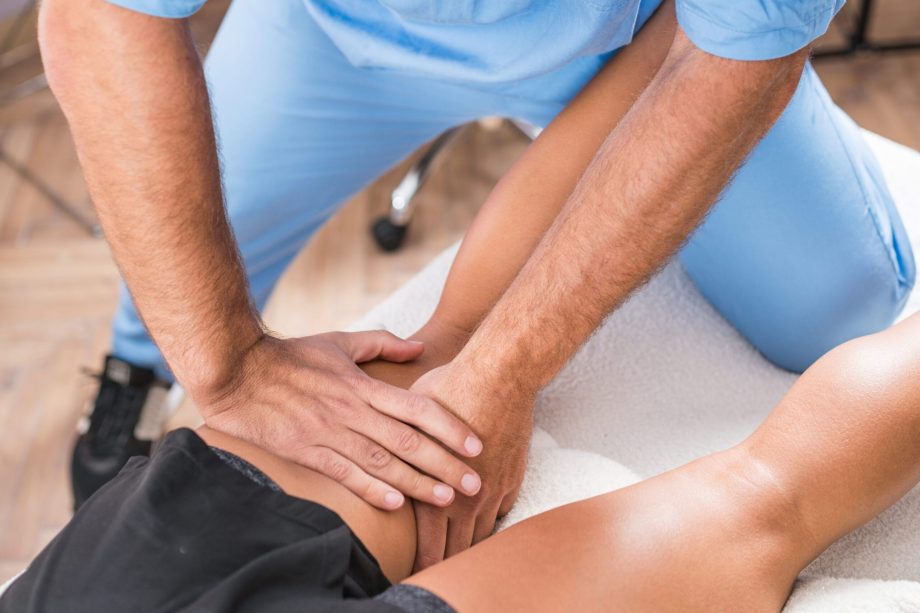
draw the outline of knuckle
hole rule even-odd
[[[397,447],[401,452],[409,454],[413,453],[418,450],[421,444],[421,436],[416,430],[409,428],[403,428],[397,435],[396,443]]]
[[[381,469],[386,467],[392,462],[392,454],[384,448],[378,445],[372,445],[368,451],[367,456],[367,462],[370,467],[377,469]]]
[[[341,375],[341,381],[347,388],[354,390],[364,390],[369,387],[368,382],[369,378],[360,371],[356,373],[349,373]]]
[[[321,402],[323,398],[327,397],[335,388],[335,377],[333,376],[324,369],[319,369],[311,373],[310,382],[310,386],[316,398]]]
[[[393,387],[382,381],[363,374],[363,373],[357,376],[361,379],[355,386],[366,397],[375,402],[388,404],[392,402],[394,398],[393,393]]]
[[[422,396],[415,394],[411,394],[407,399],[405,405],[406,412],[411,416],[417,419],[422,418],[430,412],[430,404],[432,401]]]
[[[422,552],[419,556],[419,565],[421,568],[425,568],[433,566],[441,561],[442,557],[437,554],[432,553],[428,552]]]
[[[321,411],[309,411],[307,414],[307,419],[305,420],[308,425],[304,427],[311,429],[309,430],[318,431],[325,430],[331,427],[332,421],[328,412],[320,410]]]
[[[348,477],[351,471],[348,463],[341,459],[334,457],[327,457],[324,463],[324,468],[323,472],[336,481],[341,483]]]
[[[314,335],[310,338],[318,343],[335,343],[341,339],[341,333],[336,331],[330,332],[325,332]]]
[[[328,399],[326,404],[330,412],[340,417],[344,417],[349,416],[353,413],[354,409],[351,399],[339,396],[333,396]]]
[[[420,473],[414,470],[409,485],[411,491],[417,494],[423,491],[424,485],[426,481],[424,476]]]

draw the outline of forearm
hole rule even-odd
[[[180,381],[195,389],[218,382],[233,365],[233,358],[262,335],[259,320],[250,303],[243,270],[223,206],[217,157],[206,86],[201,64],[184,21],[164,20],[135,13],[98,0],[74,3],[63,0],[44,1],[39,29],[44,61],[52,87],[68,119],[87,182],[105,234],[143,320]]]
[[[805,53],[769,62],[738,62],[712,57],[696,49],[679,30],[664,65],[633,107],[606,138],[559,215],[517,277],[459,355],[458,366],[490,389],[514,389],[532,393],[547,383],[606,316],[668,259],[698,224],[742,160],[783,109],[798,82]]]
[[[379,357],[398,362],[416,359],[423,347],[381,332],[329,333],[294,339],[277,339],[265,334],[248,294],[244,271],[223,206],[218,159],[202,67],[184,22],[148,17],[99,0],[45,0],[42,11],[41,40],[49,79],[69,120],[90,191],[118,263],[144,321],[175,374],[192,397],[209,426],[330,477],[377,508],[391,510],[403,505],[407,496],[436,505],[448,504],[456,492],[473,496],[480,488],[479,476],[458,457],[475,456],[482,447],[467,425],[435,402],[365,376],[355,364]]]
[[[425,353],[410,364],[398,365],[379,360],[362,368],[372,376],[407,387],[423,374],[452,360],[464,346],[472,333],[519,272],[554,219],[607,134],[622,118],[661,65],[672,40],[675,24],[671,2],[666,2],[632,44],[612,59],[538,137],[492,191],[465,236],[451,269],[437,307],[429,320],[409,338],[425,342]]]
[[[618,53],[541,133],[492,191],[465,236],[449,275],[439,303],[431,321],[439,326],[449,328],[467,340],[518,274],[560,211],[607,135],[620,121],[657,72],[669,49],[676,25],[672,3],[665,2],[628,47]]]

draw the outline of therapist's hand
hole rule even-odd
[[[469,493],[479,491],[479,477],[459,456],[470,457],[479,453],[483,446],[466,424],[430,398],[405,391],[365,375],[355,364],[375,359],[403,362],[415,359],[424,351],[423,343],[403,340],[383,331],[351,333],[337,332],[287,340],[264,336],[243,354],[233,375],[217,393],[197,394],[190,390],[208,426],[256,444],[276,454],[331,477],[374,506],[388,510],[402,506],[406,496],[438,506],[449,505],[464,484],[474,483]]]
[[[533,428],[533,397],[517,392],[488,388],[453,362],[431,371],[419,379],[409,390],[427,396],[449,409],[470,425],[483,442],[483,452],[470,463],[482,478],[482,487],[475,497],[460,497],[448,508],[438,508],[420,500],[415,503],[418,538],[415,569],[419,571],[466,549],[490,535],[497,518],[507,513],[517,497],[526,466],[526,460]]]

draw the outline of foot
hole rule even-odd
[[[98,376],[100,385],[91,413],[82,419],[78,428],[79,433],[72,456],[71,475],[75,509],[79,508],[93,493],[118,474],[130,457],[137,455],[149,455],[154,442],[161,437],[171,412],[166,399],[170,384],[157,378],[152,370],[136,366],[112,356],[107,356],[103,372]]]

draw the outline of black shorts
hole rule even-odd
[[[42,612],[97,613],[101,611],[287,613],[294,611],[325,611],[399,613],[449,613],[453,609],[432,593],[407,586],[391,587],[373,556],[336,513],[321,505],[284,494],[258,470],[228,453],[217,454],[189,429],[169,433],[152,458],[133,457],[117,477],[88,500],[65,527],[0,598],[0,613]]]

